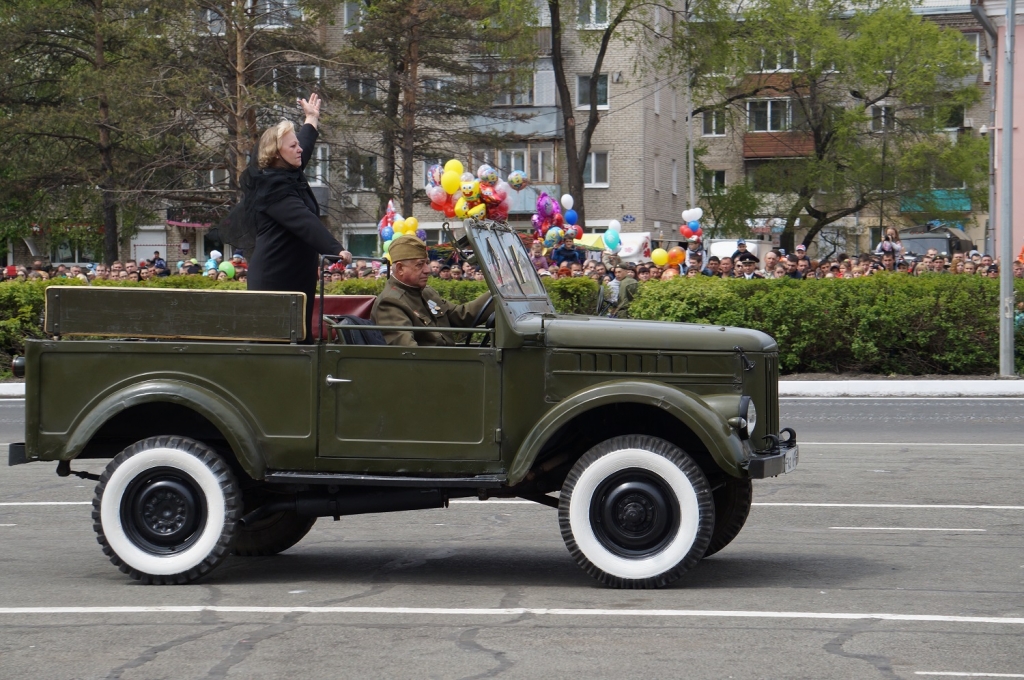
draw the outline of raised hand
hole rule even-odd
[[[317,93],[312,92],[308,100],[299,98],[298,102],[306,118],[305,122],[316,126],[320,117],[321,100]]]

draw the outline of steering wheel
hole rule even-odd
[[[493,306],[494,300],[493,294],[476,314],[469,328],[474,328],[479,326],[490,308]],[[471,344],[473,334],[469,333],[464,344],[468,348]],[[493,311],[487,321],[487,327],[492,327],[494,316]],[[487,346],[483,343],[489,340],[489,334],[488,333],[481,342],[481,346]]]

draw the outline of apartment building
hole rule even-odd
[[[705,190],[754,180],[760,168],[782,161],[801,158],[813,152],[813,141],[804,133],[795,130],[799,108],[792,100],[768,92],[765,96],[745,101],[724,111],[713,111],[694,117],[700,143],[707,150],[703,160],[707,169],[700,179]],[[965,111],[955,112],[944,132],[952,136],[986,134],[991,126],[992,58],[994,51],[966,0],[925,0],[915,10],[938,24],[959,30],[975,47],[979,67],[974,81],[981,92],[979,102]],[[824,230],[817,239],[818,244],[830,251],[834,248],[853,253],[872,249],[880,239],[881,224],[891,225],[875,210],[868,209],[842,219]],[[935,191],[946,207],[962,216],[955,224],[963,228],[979,248],[987,244],[991,248],[988,214],[982,205],[973,204],[967,194],[956,187],[937,185]],[[751,217],[751,233],[789,247],[802,240],[806,230],[798,228],[794,234],[781,234],[785,215],[767,213]],[[797,55],[784,53],[762,59],[760,64],[752,65],[750,77],[783,77],[794,68]],[[882,132],[890,124],[891,109],[883,104],[870,110],[872,129]],[[899,226],[912,226],[922,222],[911,200],[900,204]]]

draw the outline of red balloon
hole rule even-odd
[[[702,228],[698,228],[694,233],[695,235],[699,237],[703,235],[703,231]]]
[[[502,202],[503,198],[499,197],[495,187],[481,184],[480,191],[480,195],[482,202],[488,206],[497,206]]]
[[[679,229],[680,234],[685,238],[690,239],[695,233],[686,225],[682,225]]]
[[[574,228],[575,232],[575,239],[578,240],[582,238],[583,236],[583,230],[581,226],[576,224]]]
[[[552,218],[553,224],[560,227],[564,225],[564,218],[561,212],[556,212]]]

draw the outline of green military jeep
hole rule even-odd
[[[445,507],[451,498],[519,497],[557,508],[560,531],[572,556],[582,568],[606,585],[635,588],[664,586],[727,544],[740,532],[751,506],[752,480],[789,472],[798,464],[795,432],[779,429],[777,345],[768,335],[745,329],[557,314],[516,232],[497,223],[468,221],[456,236],[479,262],[494,298],[456,347],[408,347],[373,344],[374,330],[392,330],[330,313],[331,298],[319,298],[317,344],[304,344],[304,295],[285,293],[66,287],[47,289],[46,328],[52,339],[31,341],[15,368],[26,377],[26,444],[11,446],[10,464],[57,460],[57,474],[97,478],[92,516],[102,549],[123,572],[148,584],[188,583],[208,573],[231,553],[244,556],[277,554],[297,543],[320,517]],[[77,458],[111,458],[101,477],[70,469]],[[446,399],[431,398],[430,387],[444,384]]]

